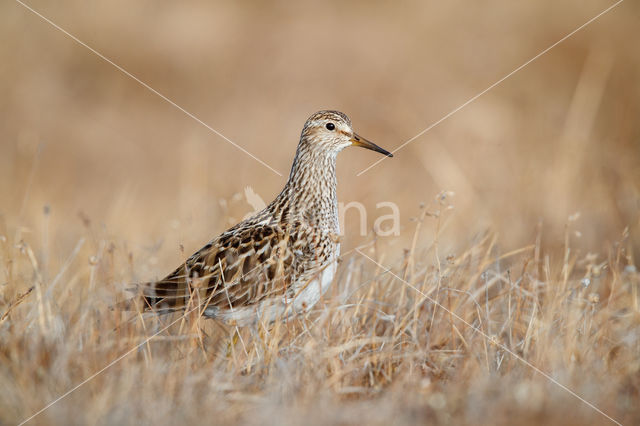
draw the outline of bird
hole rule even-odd
[[[261,321],[271,323],[280,318],[287,318],[307,312],[314,306],[330,286],[336,273],[340,249],[337,192],[336,157],[344,148],[352,146],[361,147],[392,157],[391,153],[353,132],[351,121],[344,113],[332,110],[322,110],[311,115],[304,124],[291,170],[284,188],[274,200],[260,211],[237,224],[211,240],[163,279],[136,286],[138,306],[142,311],[153,311],[160,314],[197,308],[202,316],[232,325],[245,326]]]

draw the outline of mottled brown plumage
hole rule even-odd
[[[320,111],[309,118],[304,126],[288,181],[280,194],[264,209],[252,217],[236,225],[212,240],[164,279],[139,286],[144,308],[166,313],[191,307],[200,308],[205,316],[233,324],[244,325],[260,319],[270,322],[278,318],[306,311],[316,303],[332,282],[340,250],[335,167],[337,154],[344,148],[352,145],[365,147],[392,156],[388,152],[354,133],[349,118],[339,111]]]

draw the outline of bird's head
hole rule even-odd
[[[369,149],[390,157],[394,156],[391,153],[362,137],[353,131],[350,119],[343,112],[326,110],[320,111],[311,115],[304,125],[301,136],[301,144],[306,144],[308,149],[315,150],[319,149],[327,153],[335,155],[343,149],[349,146],[357,146]]]

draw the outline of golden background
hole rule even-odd
[[[242,199],[230,202],[249,185],[268,203],[285,183],[303,122],[314,111],[327,108],[343,110],[351,117],[356,131],[391,151],[602,11],[608,2],[411,2],[398,5],[365,2],[317,4],[240,2],[146,2],[31,2],[35,9],[284,175],[280,177],[16,3],[2,5],[0,91],[0,211],[7,221],[40,233],[43,205],[51,206],[51,240],[59,254],[69,250],[84,231],[77,213],[82,212],[109,235],[143,246],[161,237],[176,263],[181,255],[174,250],[181,241],[191,251],[251,209]],[[454,191],[456,212],[447,239],[454,247],[486,228],[498,231],[506,245],[529,243],[540,220],[550,229],[549,243],[574,212],[582,213],[577,225],[587,248],[619,235],[627,225],[638,241],[640,178],[640,63],[638,5],[627,1],[546,53],[366,173],[356,175],[379,158],[375,153],[349,148],[339,158],[339,197],[342,202],[359,201],[367,207],[369,229],[375,218],[389,210],[374,208],[377,202],[392,201],[400,206],[403,232],[414,228],[407,220],[417,214],[417,206],[443,190]],[[350,243],[357,243],[358,216],[349,213],[345,232]]]
[[[70,262],[74,285],[89,278],[87,259],[97,255],[105,272],[97,282],[102,309],[113,301],[113,293],[99,288],[162,277],[196,249],[253,210],[242,195],[248,186],[268,203],[285,183],[304,120],[318,109],[337,109],[349,114],[357,133],[392,151],[514,71],[614,3],[606,0],[528,1],[288,2],[28,1],[29,6],[281,173],[281,177],[15,1],[0,4],[0,235],[8,251],[28,243],[47,283],[58,274],[66,282],[65,262]],[[357,174],[382,157],[370,151],[350,148],[338,156],[338,197],[343,203],[358,201],[367,207],[367,229],[389,209],[376,209],[377,202],[394,202],[400,207],[400,237],[379,237],[388,262],[396,262],[411,245],[422,201],[432,210],[441,191],[453,191],[446,201],[453,204],[438,238],[442,257],[464,251],[488,233],[495,236],[499,254],[534,243],[538,234],[549,251],[562,248],[570,237],[573,254],[601,253],[605,257],[624,239],[623,265],[638,265],[640,253],[640,4],[627,0],[505,79],[364,174]],[[23,258],[6,263],[0,275],[1,312],[31,285],[33,273]],[[343,249],[348,250],[372,238],[360,235],[356,213],[348,212]],[[115,350],[56,388],[60,393],[114,357]],[[435,237],[432,225],[422,228],[418,246],[427,251]],[[52,398],[43,396],[14,416],[17,421]]]

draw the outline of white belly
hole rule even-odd
[[[292,297],[288,296],[284,296],[280,299],[271,301],[264,301],[257,305],[253,306],[248,306],[222,312],[218,311],[211,316],[231,324],[242,326],[251,324],[259,320],[269,323],[274,321],[279,318],[283,319],[291,316],[309,311],[320,299],[332,284],[337,268],[337,261],[340,251],[340,244],[338,244],[333,258],[320,272],[316,278],[307,283]]]
[[[317,278],[308,283],[294,298],[292,308],[295,313],[301,313],[307,311],[314,306],[325,293],[333,282],[337,268],[337,260],[334,260],[323,269]]]

